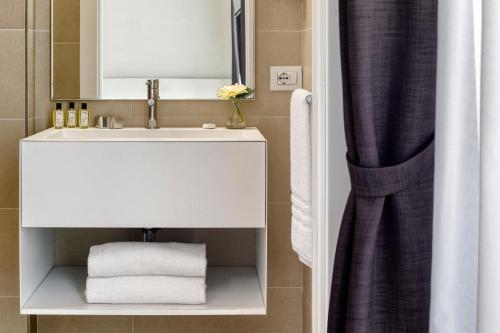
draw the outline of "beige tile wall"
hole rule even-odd
[[[0,332],[18,333],[26,330],[26,318],[19,315],[18,258],[18,142],[25,134],[25,22],[25,9],[24,0],[0,0],[0,145]]]
[[[296,333],[303,332],[303,324],[310,323],[310,304],[305,302],[307,293],[303,288],[303,277],[308,277],[291,248],[290,240],[289,127],[289,92],[269,92],[269,65],[304,65],[305,87],[310,89],[310,70],[306,68],[310,58],[304,48],[310,40],[310,28],[306,29],[305,20],[308,0],[256,0],[256,101],[244,101],[242,107],[247,116],[249,125],[258,127],[269,140],[269,310],[268,316],[232,317],[98,317],[39,316],[38,327],[40,333],[76,332],[95,333],[104,332],[249,332]],[[37,131],[47,128],[51,124],[50,111],[53,104],[50,99],[50,0],[35,0],[33,25],[34,67],[28,86],[34,81],[34,92],[29,91],[30,104],[35,110],[32,124]],[[230,107],[227,103],[216,101],[160,101],[160,126],[198,126],[205,121],[213,121],[222,127]],[[17,185],[17,180],[9,183],[9,179],[17,177],[17,139],[23,136],[23,123],[21,115],[19,120],[0,121],[0,141],[10,143],[11,150],[7,158],[0,158],[0,178],[1,184],[11,184],[11,189],[0,186],[0,205],[15,205],[0,218],[7,231],[10,225],[17,225]],[[76,234],[74,230],[61,230],[56,233],[56,260],[61,263],[81,264],[90,245],[97,242],[137,237],[137,231],[117,230],[90,230]],[[253,250],[250,245],[241,246],[241,241],[230,242],[228,246],[237,248],[241,256],[224,258],[219,236],[201,229],[195,233],[185,230],[166,234],[162,237],[190,240],[194,239],[207,240],[214,250],[209,255],[209,260],[230,264],[251,262]],[[89,101],[89,109],[93,114],[106,113],[122,116],[128,126],[143,126],[146,112],[144,101]],[[17,260],[7,268],[0,266],[0,295],[16,286],[10,293],[17,297]],[[11,312],[0,312],[0,333],[3,323],[12,322],[11,327],[26,320],[16,316],[18,308]],[[247,241],[253,237],[252,231],[226,231],[223,239]],[[1,48],[0,55],[11,61],[13,65],[1,67],[4,62],[0,60],[0,74],[12,75],[15,57],[9,54],[3,55],[10,48]],[[4,240],[5,232],[0,238],[0,247],[17,251],[17,243],[12,245],[11,239]],[[3,38],[0,30],[0,43],[16,43],[15,33]],[[0,7],[5,3],[12,3],[12,11],[16,12],[15,3],[23,4],[21,0],[0,0]],[[12,94],[1,90],[8,88],[0,87],[0,103],[6,101],[5,95],[11,98]],[[2,303],[0,297],[0,308],[18,302],[17,298]],[[11,109],[1,107],[0,119],[4,119]],[[18,47],[24,47],[24,35],[20,34],[21,41]],[[11,172],[11,177],[5,177],[4,169]],[[0,15],[0,29],[3,24],[3,11]],[[19,74],[24,75],[24,69],[20,65]],[[25,106],[22,102],[18,103],[20,110]],[[6,313],[7,319],[1,317]]]
[[[313,0],[303,0],[302,21],[303,30],[302,33],[302,58],[303,72],[304,88],[312,91],[313,87],[312,86],[312,4]],[[312,330],[311,314],[312,310],[311,303],[312,305],[312,272],[310,268],[304,265],[303,274],[303,333],[310,333]]]
[[[53,54],[55,67],[53,68],[54,82],[53,91],[56,98],[80,98],[80,0],[53,0],[53,9],[54,13],[53,18],[54,29],[53,38]]]
[[[80,47],[79,43],[54,43],[53,48],[54,68],[53,72],[54,78],[54,84],[53,89],[55,97],[75,98],[76,99],[80,97]]]

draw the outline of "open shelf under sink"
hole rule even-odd
[[[55,266],[23,306],[21,310],[22,314],[43,315],[264,315],[266,311],[261,288],[255,267],[209,267],[207,274],[207,303],[202,305],[158,304],[88,304],[85,299],[85,284],[87,273],[86,267]]]

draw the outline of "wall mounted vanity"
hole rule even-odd
[[[20,301],[22,314],[71,315],[261,315],[266,313],[267,261],[267,141],[257,129],[231,130],[224,129],[206,130],[198,128],[166,128],[151,130],[140,128],[118,129],[49,129],[20,141]],[[51,0],[51,96],[53,101],[78,100],[146,100],[146,80],[158,79],[160,83],[159,99],[190,100],[216,100],[216,91],[222,85],[240,82],[254,88],[255,82],[254,56],[255,0],[90,0],[73,2],[74,8],[67,0]],[[250,267],[247,262],[239,266],[209,267],[207,277],[207,303],[203,305],[127,305],[87,304],[85,300],[86,267],[64,266],[57,260],[58,230],[67,229],[77,232],[88,228],[126,230],[161,228],[163,232],[185,228],[209,230],[211,238],[223,237],[225,229],[249,230],[255,242],[255,259]]]
[[[135,128],[116,130],[81,129],[46,130],[21,141],[20,187],[21,191],[20,244],[21,314],[68,315],[257,315],[266,313],[267,258],[266,190],[267,186],[267,141],[255,127],[241,130],[185,128],[169,128],[154,130]],[[256,236],[256,262],[254,267],[208,267],[207,303],[203,305],[136,305],[86,304],[84,295],[86,267],[55,266],[54,257],[54,228],[82,229],[87,228],[211,228],[215,234],[222,228],[237,228],[254,229]]]

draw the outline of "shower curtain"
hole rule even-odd
[[[329,314],[328,332],[363,332],[370,333],[385,332],[427,332],[429,327],[433,198],[433,176],[437,26],[437,0],[385,1],[340,0],[339,5],[345,127],[348,150],[347,156],[352,188],[345,210],[338,241],[333,275]]]
[[[478,243],[479,195],[479,184],[478,89],[480,81],[478,62],[480,58],[475,51],[480,49],[480,40],[475,33],[480,23],[477,18],[478,8],[473,6],[474,0],[440,0],[438,10],[438,59],[437,72],[435,190],[433,233],[433,264],[431,286],[431,303],[430,332],[471,333],[476,331]]]
[[[500,331],[500,215],[498,211],[500,200],[500,23],[500,0],[439,0],[439,41],[437,99],[435,195],[435,205],[431,305],[431,332],[467,333],[471,332],[486,333]]]

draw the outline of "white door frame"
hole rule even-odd
[[[350,187],[349,176],[345,159],[346,147],[343,123],[343,112],[342,89],[340,62],[340,48],[338,16],[338,0],[313,0],[313,86],[314,98],[312,118],[313,128],[313,196],[317,221],[317,225],[314,231],[314,253],[312,311],[312,333],[327,333],[328,310],[331,280],[335,250],[339,228]]]

